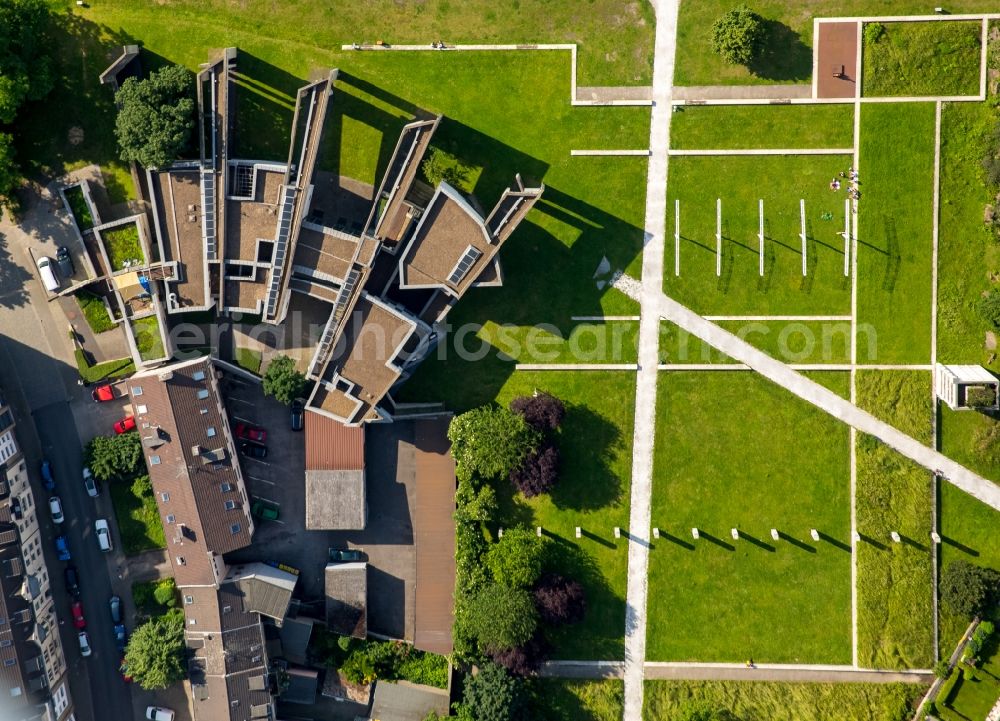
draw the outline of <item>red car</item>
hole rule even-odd
[[[133,679],[129,672],[128,665],[124,657],[122,657],[120,663],[119,670],[122,676],[123,680],[127,683],[131,683]]]
[[[84,629],[86,626],[86,622],[83,613],[82,602],[76,601],[71,606],[74,626],[78,629]]]
[[[127,416],[114,424],[114,430],[116,434],[123,434],[136,428],[135,420],[133,416]]]
[[[92,392],[92,399],[96,402],[105,402],[114,400],[117,397],[114,386],[110,383],[105,383],[96,387]]]
[[[260,444],[266,443],[266,430],[262,428],[253,426],[243,423],[238,423],[235,428],[235,433],[238,438]]]

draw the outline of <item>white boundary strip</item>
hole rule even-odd
[[[554,50],[569,51],[571,55],[571,106],[653,106],[653,101],[649,99],[585,100],[578,99],[577,88],[577,47],[576,43],[562,44],[527,44],[463,44],[449,45],[439,48],[426,44],[375,45],[371,44],[345,44],[340,47],[343,51],[374,52],[407,51],[412,52],[493,51],[541,51]]]
[[[849,430],[850,489],[851,561],[851,621],[852,665],[858,666],[858,635],[857,540],[857,511],[856,507],[857,491],[857,456],[856,451],[857,431],[852,425]],[[850,373],[850,401],[856,404],[857,324],[858,280],[858,247],[857,243],[858,227],[858,215],[853,213],[853,243],[851,283],[851,333],[850,356],[852,367]],[[857,31],[856,80],[856,96],[854,104],[853,131],[854,152],[852,165],[856,173],[860,174],[860,136],[861,108],[860,98],[862,78],[863,25],[858,22]]]
[[[988,36],[989,30],[989,20],[984,17],[982,21],[981,54],[980,96],[985,100],[987,91],[988,59],[989,40]]]
[[[600,322],[623,321],[639,321],[641,316],[632,316],[622,315],[616,316],[572,316],[570,321],[579,322]]]
[[[882,669],[866,669],[851,665],[817,664],[761,663],[753,665],[755,669],[764,670],[789,670],[850,672],[861,671],[891,675],[899,674],[924,676],[934,673],[932,669],[904,669],[900,670]],[[696,669],[700,668],[709,669],[747,669],[746,665],[739,663],[711,662],[661,662],[647,661],[644,665],[648,668],[689,668]]]
[[[880,370],[932,371],[933,367],[928,365],[857,365],[836,363],[803,364],[787,363],[788,368],[798,371],[829,371],[852,372],[858,369],[863,370]],[[750,370],[749,366],[739,363],[706,363],[702,364],[694,363],[664,363],[658,365],[658,370],[669,371],[743,371]]]
[[[673,100],[672,104],[676,106],[722,105],[730,106],[753,105],[807,105],[867,103],[898,103],[931,102],[940,100],[946,102],[980,102],[985,99],[978,95],[960,95],[958,96],[905,96],[854,98],[792,98],[779,100],[752,98],[721,98],[690,100]],[[675,155],[675,150],[670,152]]]
[[[944,14],[889,16],[868,16],[834,17],[817,18],[816,23],[869,22],[924,22],[933,21],[944,22],[990,20],[1000,20],[1000,13],[972,13],[968,14]]]
[[[574,149],[569,152],[572,157],[612,156],[648,157],[651,152],[647,149],[628,149],[606,150],[584,149]]]
[[[798,315],[747,315],[743,316],[735,315],[706,316],[703,317],[707,320],[713,321],[851,321],[854,317],[850,315],[836,315],[820,316]]]
[[[935,367],[937,360],[937,314],[940,202],[940,170],[942,115],[942,103],[938,102],[936,106],[935,120],[934,198],[933,203],[934,217],[932,235],[933,242],[932,261],[932,307],[931,330],[931,366]],[[938,559],[939,550],[935,543],[932,547],[932,562],[933,638],[934,658],[938,658],[940,651],[938,579],[939,570]],[[937,494],[939,481],[938,475],[934,473],[931,480],[931,521],[932,531],[938,532]],[[931,384],[932,408],[932,442],[935,450],[939,450],[937,420],[938,401],[932,375]],[[984,49],[985,47],[985,33],[989,22],[984,19]],[[983,78],[985,81],[985,64]]]
[[[638,364],[634,363],[582,363],[578,364],[570,363],[540,363],[536,364],[528,363],[523,364],[519,363],[515,365],[515,369],[519,371],[638,371]]]
[[[674,235],[675,243],[675,258],[674,271],[675,277],[680,275],[680,203],[679,199],[675,199],[675,231]]]
[[[803,277],[807,276],[807,229],[805,207],[805,203],[804,199],[800,199],[800,211],[801,231],[800,235],[801,241],[802,269],[802,275]]]
[[[717,221],[716,244],[716,273],[717,277],[721,277],[722,263],[722,203],[721,198],[717,198]]]
[[[792,155],[853,155],[853,148],[822,148],[818,149],[802,148],[794,149],[786,148],[782,149],[671,149],[668,155],[675,156],[767,156]]]

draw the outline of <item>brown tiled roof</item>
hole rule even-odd
[[[307,411],[305,415],[305,470],[363,470],[365,466],[364,459],[364,428],[347,426],[340,422],[318,413]]]
[[[413,516],[416,557],[415,610],[414,646],[418,648],[445,655],[452,651],[452,627],[454,620],[455,555],[455,524],[454,520],[456,481],[454,462],[449,452],[450,445],[447,439],[448,419],[415,421],[415,438],[416,502]]]
[[[199,359],[136,375],[128,382],[138,429],[143,442],[151,479],[167,538],[167,552],[173,564],[177,585],[215,584],[216,576],[209,553],[224,554],[249,545],[253,528],[241,475],[210,359]],[[216,457],[222,457],[222,462],[211,462]],[[228,484],[229,491],[223,491],[223,484]],[[141,394],[136,394],[136,387],[142,388]]]

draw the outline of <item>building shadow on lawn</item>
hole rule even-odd
[[[242,49],[238,49],[235,71],[231,74],[233,85],[230,95],[230,114],[233,123],[231,143],[233,157],[285,162],[288,156],[296,96],[299,89],[308,82],[285,71]]]
[[[807,81],[811,77],[813,60],[812,49],[803,42],[800,34],[787,25],[771,19],[763,19],[765,33],[764,50],[759,58],[749,64],[748,68],[755,76],[777,81]]]

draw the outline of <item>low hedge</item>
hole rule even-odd
[[[135,372],[134,362],[130,358],[119,359],[93,365],[89,364],[85,352],[81,349],[77,349],[74,354],[80,376],[88,385],[107,379],[115,379],[129,376]]]
[[[107,309],[100,297],[86,291],[82,291],[75,296],[88,325],[95,334],[103,333],[114,329],[116,325],[109,316]]]

